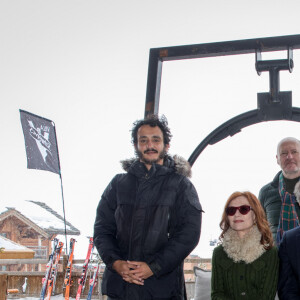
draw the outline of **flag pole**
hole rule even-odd
[[[64,196],[63,189],[62,176],[60,172],[59,176],[60,174],[61,188],[62,198],[63,210],[64,226],[65,234],[66,248],[65,246],[66,250],[66,254],[68,253],[67,238],[66,222],[65,211]]]
[[[63,207],[63,213],[64,223],[65,237],[66,245],[65,243],[66,254],[68,253],[67,238],[66,222],[65,211],[64,197],[63,188],[63,184],[61,171],[60,162],[58,146],[56,132],[55,123],[52,121],[51,121],[53,125],[54,130],[54,134],[56,142],[56,147],[58,159],[58,163],[59,173],[61,184],[62,203]]]

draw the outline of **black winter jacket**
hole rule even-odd
[[[186,176],[178,173],[186,172],[188,163],[177,157],[168,157],[165,161],[163,166],[154,164],[148,172],[144,164],[136,160],[122,162],[127,174],[119,174],[114,177],[104,192],[98,206],[94,229],[94,242],[101,257],[106,265],[106,269],[103,276],[102,287],[103,294],[120,299],[176,299],[180,300],[184,299],[184,287],[183,262],[186,256],[192,251],[199,241],[201,225],[201,208],[195,188]],[[144,261],[149,265],[154,275],[145,280],[143,286],[128,283],[123,280],[121,276],[112,269],[112,264],[117,260],[123,260]]]
[[[274,241],[276,242],[276,237],[280,214],[281,208],[281,198],[279,192],[278,185],[279,187],[279,176],[281,173],[281,171],[276,174],[276,175],[273,180],[273,181],[262,187],[259,193],[259,197],[258,197],[263,207],[266,214],[267,219],[269,223],[271,231],[272,232]],[[300,210],[299,205],[295,205],[296,211],[299,219],[300,221]]]

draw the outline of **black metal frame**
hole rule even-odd
[[[212,43],[158,48],[154,48],[150,49],[145,110],[145,117],[150,114],[158,114],[159,107],[160,89],[162,70],[162,65],[164,61],[221,56],[244,54],[256,53],[256,69],[258,73],[268,71],[270,75],[270,93],[258,93],[258,104],[257,109],[244,113],[233,118],[224,123],[209,134],[198,146],[191,155],[189,159],[191,166],[206,147],[205,146],[214,144],[229,136],[231,136],[241,131],[242,128],[261,122],[273,120],[287,120],[300,122],[300,108],[292,107],[292,92],[279,92],[279,70],[286,70],[293,71],[292,49],[300,49],[300,35],[291,35],[285,36],[242,40]],[[261,61],[260,53],[265,52],[280,51],[283,50],[288,50],[288,60],[281,60]]]

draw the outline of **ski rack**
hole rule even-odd
[[[188,159],[191,167],[198,157],[205,148],[239,132],[245,127],[262,122],[280,120],[286,120],[300,122],[300,108],[296,107],[292,107],[292,92],[281,92],[279,88],[279,71],[284,70],[292,71],[294,65],[293,58],[293,49],[300,49],[300,35],[285,36],[251,39],[212,43],[156,48],[150,48],[145,109],[145,117],[152,114],[158,114],[162,71],[162,65],[164,61],[223,56],[256,53],[256,70],[259,76],[261,72],[269,72],[270,84],[270,91],[267,93],[257,93],[257,109],[241,114],[229,120],[218,127],[207,136],[196,148]],[[281,60],[261,60],[261,53],[266,52],[281,51],[286,49],[288,53],[287,59]]]
[[[89,285],[89,289],[88,293],[87,300],[91,300],[94,289],[98,282],[98,276],[101,266],[101,259],[99,254],[92,251],[91,256],[89,268],[90,276]],[[96,266],[93,265],[96,264]]]
[[[75,299],[78,300],[80,300],[81,295],[83,291],[85,288],[87,278],[87,274],[90,260],[94,248],[93,237],[89,237],[89,242],[87,254],[85,261],[82,267],[82,272],[80,277],[78,281],[78,287]]]
[[[63,290],[65,290],[64,296],[65,294],[65,300],[69,300],[70,290],[71,286],[73,283],[72,278],[71,280],[72,272],[73,262],[75,245],[76,241],[74,238],[71,238],[70,241],[69,252],[67,265],[65,274],[64,279],[63,286]]]

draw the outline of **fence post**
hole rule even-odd
[[[7,281],[8,275],[6,274],[2,274],[4,275],[0,275],[0,300],[6,300],[7,290]]]
[[[61,256],[63,257],[62,264],[62,273],[64,277],[66,270],[68,262],[68,255],[63,254],[65,255]]]

